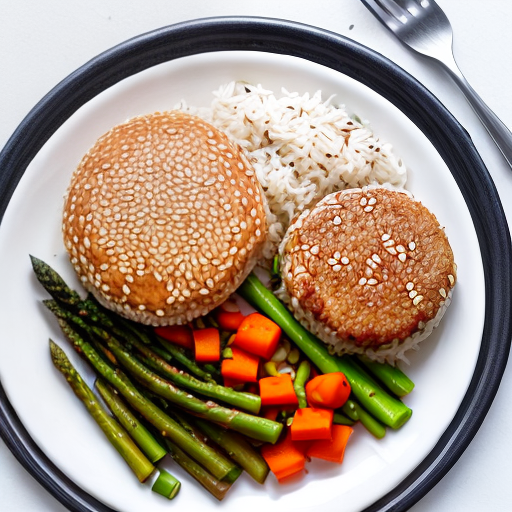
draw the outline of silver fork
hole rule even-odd
[[[511,167],[512,165],[512,134],[506,126],[485,103],[465,79],[456,62],[453,53],[453,33],[449,20],[439,6],[432,0],[361,0],[366,6],[387,28],[391,30],[400,41],[412,49],[441,63],[452,78],[462,91],[475,112],[502,153]]]

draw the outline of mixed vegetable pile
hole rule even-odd
[[[413,389],[414,384],[400,369],[370,361],[362,357],[332,355],[326,346],[300,325],[289,311],[255,275],[251,274],[236,292],[257,311],[246,316],[230,301],[189,325],[151,328],[126,320],[104,308],[91,295],[84,299],[44,262],[32,256],[33,267],[39,281],[53,298],[42,301],[54,315],[71,346],[91,365],[97,375],[94,393],[74,368],[62,349],[50,339],[52,360],[113,445],[132,469],[141,483],[147,481],[167,454],[220,501],[243,471],[262,485],[270,471],[280,482],[303,471],[307,460],[314,457],[341,464],[354,422],[358,421],[377,438],[384,437],[387,426],[396,430],[408,420],[412,412],[400,399]],[[156,492],[172,499],[180,490],[181,482],[160,466],[151,488]]]

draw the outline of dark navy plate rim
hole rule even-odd
[[[53,133],[79,108],[98,94],[127,77],[151,67],[180,57],[209,52],[245,50],[289,55],[309,60],[340,72],[371,88],[405,113],[424,133],[444,160],[457,183],[469,209],[479,242],[483,262],[485,282],[485,319],[481,347],[475,371],[468,390],[452,422],[431,452],[401,483],[368,508],[366,512],[407,510],[426,494],[452,467],[470,443],[488,412],[499,386],[507,362],[511,339],[511,239],[500,199],[490,176],[467,132],[431,93],[405,71],[381,55],[341,35],[314,27],[285,20],[251,17],[220,17],[194,20],[169,26],[135,37],[104,52],[75,71],[48,93],[24,119],[0,153],[0,222],[19,180],[34,157]],[[31,438],[17,416],[0,382],[0,435],[18,460],[51,494],[72,511],[108,512],[113,510],[78,487],[51,462]]]

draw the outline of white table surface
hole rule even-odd
[[[249,15],[291,19],[340,33],[378,51],[398,64],[426,85],[447,107],[470,133],[497,186],[510,224],[512,217],[512,172],[457,89],[440,69],[404,48],[381,26],[358,0],[214,0],[188,0],[179,2],[166,0],[0,0],[0,149],[35,103],[63,78],[97,54],[135,35],[169,24],[199,17],[226,15]],[[508,368],[492,407],[474,440],[456,464],[440,483],[412,508],[413,512],[512,511],[512,486],[510,482],[510,462],[512,458],[512,441],[509,434],[512,423],[512,409],[509,398],[512,391],[512,369]],[[457,59],[468,80],[507,125],[512,128],[512,29],[512,2],[504,0],[438,0],[452,23],[455,35],[454,48]],[[66,510],[29,475],[0,440],[0,511],[5,512],[58,512]]]

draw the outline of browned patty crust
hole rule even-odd
[[[156,325],[184,323],[206,313],[223,301],[233,292],[253,267],[266,237],[266,223],[264,197],[251,165],[241,151],[224,134],[199,118],[177,111],[171,111],[137,117],[117,126],[100,138],[83,159],[73,175],[64,207],[63,226],[64,241],[74,267],[86,288],[92,292],[102,304],[135,320]]]
[[[331,194],[318,203],[309,213],[304,214],[290,227],[282,246],[282,272],[284,284],[293,304],[311,315],[339,340],[345,340],[356,347],[370,347],[374,349],[397,340],[401,342],[426,326],[445,304],[456,278],[456,268],[451,248],[444,232],[433,214],[410,194],[381,187],[353,189]]]

